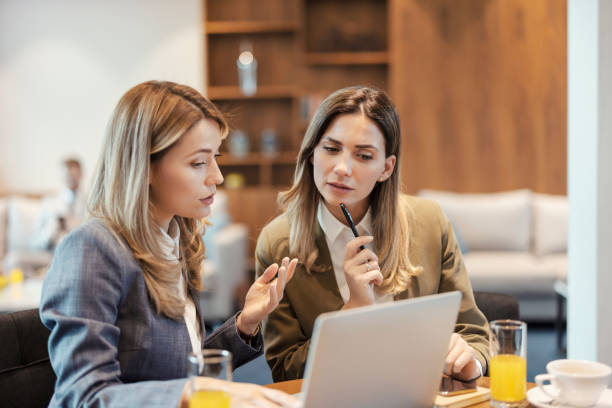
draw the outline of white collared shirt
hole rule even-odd
[[[194,303],[191,297],[187,295],[187,286],[182,273],[180,273],[178,285],[178,291],[180,296],[185,302],[184,318],[192,347],[193,353],[201,353],[202,341],[199,328],[199,324]],[[165,250],[165,254],[169,259],[179,259],[180,232],[178,224],[174,218],[170,221],[168,233],[161,228],[163,237],[162,246]]]
[[[329,249],[337,284],[344,303],[348,301],[350,293],[344,272],[343,265],[347,243],[354,238],[351,229],[336,219],[334,215],[327,209],[323,202],[320,201],[317,212],[317,219],[325,235],[326,242]],[[359,236],[372,235],[371,218],[371,212],[369,208],[364,217],[356,226]],[[375,302],[378,303],[393,301],[393,296],[390,294],[380,294],[375,290]],[[370,250],[374,251],[374,244],[371,242],[365,245]]]

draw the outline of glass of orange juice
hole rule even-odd
[[[231,403],[229,394],[226,390],[203,387],[194,379],[199,376],[210,377],[222,380],[232,381],[232,353],[226,350],[214,349],[205,349],[198,353],[189,353],[188,358],[188,363],[191,394],[189,400],[189,408],[230,408]]]
[[[489,369],[490,381],[491,407],[502,408],[508,408],[521,407],[525,405],[526,389],[526,342],[527,328],[526,323],[514,320],[495,320],[490,323],[490,365]]]

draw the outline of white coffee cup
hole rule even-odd
[[[592,406],[597,403],[603,392],[607,387],[612,371],[610,367],[604,364],[593,361],[562,359],[549,362],[546,367],[548,374],[540,374],[535,376],[535,381],[542,392],[554,400],[560,403],[577,407],[585,407]],[[544,383],[548,381],[551,383],[553,388],[552,392],[544,387]]]

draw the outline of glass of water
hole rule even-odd
[[[232,353],[226,350],[216,349],[205,349],[198,353],[189,353],[188,358],[188,363],[191,394],[189,400],[189,408],[230,408],[230,396],[227,391],[212,387],[199,384],[195,377],[208,377],[228,381],[232,381]]]

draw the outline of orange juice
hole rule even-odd
[[[524,400],[526,395],[526,359],[520,356],[504,354],[493,356],[490,360],[490,391],[492,399],[499,401],[512,402],[516,402]]]
[[[215,390],[201,390],[193,393],[190,398],[189,403],[189,408],[230,408],[230,396],[227,392],[223,391]]]

